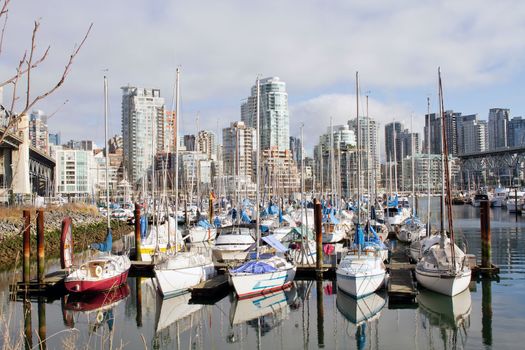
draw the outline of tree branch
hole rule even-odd
[[[50,89],[46,92],[36,97],[33,101],[26,105],[26,108],[18,115],[22,115],[28,112],[28,110],[32,108],[37,102],[55,92],[58,88],[62,86],[66,78],[70,71],[74,59],[84,44],[92,28],[93,24],[92,22],[82,40],[78,46],[76,46],[74,50],[70,56],[69,60],[65,67],[61,77],[55,86]]]
[[[7,7],[9,3],[9,0],[5,0],[3,5],[1,9],[0,10],[0,18],[4,15],[5,15],[5,19],[4,22],[0,36],[0,55],[1,55],[3,44],[4,35],[6,26],[8,19],[8,12]]]
[[[30,101],[30,82],[31,68],[34,51],[36,47],[35,38],[40,24],[37,20],[34,23],[33,33],[32,31],[31,47],[28,61],[27,62],[27,79],[26,98],[26,102],[25,109],[27,109],[29,105]]]
[[[13,76],[4,81],[5,82],[0,83],[0,87],[4,86],[10,83],[11,83],[27,72],[27,67],[26,67],[18,74],[19,72]],[[32,64],[30,68],[32,69],[37,67],[40,63],[46,59],[50,49],[49,45],[46,50],[42,56],[36,61]]]

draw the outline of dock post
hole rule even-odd
[[[316,235],[316,272],[318,277],[322,277],[323,258],[322,241],[322,211],[321,204],[318,199],[315,199],[314,204],[314,220]]]
[[[480,206],[480,214],[481,236],[481,251],[482,255],[481,262],[481,268],[492,268],[491,255],[491,241],[490,220],[489,201],[481,201]]]
[[[318,278],[316,282],[317,302],[317,332],[318,348],[324,348],[324,318],[323,283],[322,279]]]
[[[44,233],[44,212],[41,208],[37,212],[37,279],[40,285],[44,283],[45,269],[45,256]]]
[[[209,220],[210,224],[213,223],[214,210],[213,205],[213,198],[212,193],[210,193],[209,200]]]
[[[141,244],[141,216],[140,205],[137,203],[135,203],[134,215],[135,223],[135,260],[137,261],[141,261],[141,256],[140,252]]]
[[[23,283],[27,285],[30,281],[30,210],[24,210],[23,213],[24,222],[23,235]]]

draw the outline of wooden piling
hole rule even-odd
[[[28,299],[24,299],[23,301],[24,319],[24,336],[25,350],[29,350],[33,348],[32,333],[32,316],[31,309],[32,309],[30,300]]]
[[[314,204],[314,222],[316,234],[316,268],[317,274],[322,274],[323,259],[322,242],[322,209],[321,204],[319,200],[315,199]]]
[[[141,281],[142,277],[136,277],[135,283],[136,291],[136,324],[138,328],[142,327],[142,290],[141,285],[142,287]]]
[[[481,251],[482,255],[481,260],[481,268],[492,268],[491,253],[491,242],[490,219],[490,208],[489,201],[481,201],[480,206],[480,215],[481,237]]]
[[[44,284],[45,270],[45,254],[44,231],[44,212],[41,208],[37,212],[37,279],[40,284]]]
[[[213,197],[212,193],[210,193],[209,200],[209,222],[212,223],[213,223],[214,210],[213,203]]]
[[[484,278],[481,283],[482,285],[482,336],[484,345],[492,346],[492,309],[491,286],[491,280]]]
[[[23,237],[23,283],[27,285],[30,281],[30,210],[24,210],[23,213],[24,222]]]
[[[141,261],[141,256],[140,252],[141,248],[141,214],[140,205],[137,203],[135,203],[134,215],[135,225],[135,260],[137,261]]]

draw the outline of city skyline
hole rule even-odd
[[[52,46],[50,56],[40,71],[35,71],[33,82],[36,92],[55,82],[69,51],[81,38],[90,23],[94,23],[93,30],[75,62],[63,88],[35,107],[51,114],[60,109],[49,121],[50,132],[61,132],[64,139],[92,139],[101,145],[100,134],[103,129],[102,76],[108,74],[110,81],[110,134],[120,133],[120,87],[128,84],[159,89],[166,100],[166,109],[170,110],[176,65],[182,65],[181,134],[195,133],[194,118],[199,112],[202,124],[217,126],[212,128],[217,134],[232,121],[239,120],[239,103],[246,95],[246,89],[254,84],[256,75],[281,77],[287,84],[290,114],[290,136],[298,136],[300,123],[305,123],[305,147],[308,154],[332,115],[335,124],[343,124],[355,115],[354,76],[357,69],[361,75],[362,95],[370,94],[370,115],[378,120],[380,128],[393,120],[407,123],[413,113],[415,131],[421,132],[426,111],[426,97],[430,95],[432,102],[431,112],[437,112],[436,83],[437,67],[442,66],[445,91],[445,108],[471,114],[477,113],[482,120],[487,120],[489,108],[510,108],[510,117],[525,115],[525,104],[522,100],[524,70],[519,64],[525,55],[525,44],[518,39],[525,30],[523,19],[525,5],[518,1],[490,2],[446,2],[425,5],[415,1],[400,1],[393,7],[387,3],[363,4],[334,3],[328,8],[316,3],[281,3],[277,16],[267,5],[232,2],[222,6],[209,1],[204,12],[201,4],[161,2],[153,6],[136,1],[104,3],[104,11],[100,11],[101,2],[48,2],[29,1],[12,3],[0,70],[5,75],[13,70],[20,55],[29,43],[32,20],[41,18],[38,47]],[[260,25],[269,18],[275,24],[269,27]],[[494,26],[493,16],[505,17]],[[304,33],[315,35],[313,43]],[[185,18],[199,18],[199,21],[186,21]],[[127,30],[130,18],[135,25]],[[446,27],[439,18],[447,17]],[[79,122],[87,126],[78,131]],[[248,34],[255,40],[245,40]],[[150,40],[154,32],[157,40]]]

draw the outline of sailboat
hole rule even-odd
[[[362,252],[362,248],[365,244],[364,237],[364,232],[360,222],[361,216],[361,152],[358,152],[357,161],[358,172],[357,177],[357,186],[358,190],[357,197],[357,220],[356,229],[354,237],[354,246],[358,249],[349,250],[349,252],[340,262],[336,271],[338,289],[356,298],[360,298],[373,293],[383,285],[386,275],[386,269],[379,251]],[[356,71],[356,88],[357,110],[357,141],[358,147],[362,144],[360,139],[359,112],[359,85],[358,74]]]
[[[108,211],[106,216],[107,220],[107,233],[105,242],[99,243],[93,243],[90,247],[99,251],[95,256],[71,271],[64,280],[65,289],[73,293],[92,293],[105,291],[118,287],[126,282],[131,263],[129,259],[126,255],[111,255],[112,243],[112,235],[110,223],[110,214],[111,208],[109,204],[109,178],[108,174],[109,162],[109,156],[106,151],[106,206]],[[61,246],[63,250],[62,256],[68,255],[71,258],[71,244],[66,244],[66,242],[72,243],[72,236],[71,221],[69,221],[69,226],[64,225],[63,230]],[[107,151],[108,144],[107,133],[108,128],[107,87],[107,78],[104,77],[105,138],[105,146]],[[64,268],[71,268],[72,259],[68,258],[68,266]],[[69,252],[64,251],[69,248]]]
[[[257,96],[256,111],[256,202],[254,207],[256,216],[256,258],[238,267],[228,270],[230,284],[234,287],[239,298],[246,298],[287,288],[292,284],[296,271],[296,266],[289,260],[281,256],[273,255],[260,256],[259,242],[261,237],[260,230],[259,206],[260,200],[260,149],[259,116],[260,90],[259,77],[256,81]],[[266,241],[284,253],[287,250],[278,241],[269,237],[265,237]]]
[[[415,270],[417,281],[426,288],[445,295],[454,296],[467,289],[471,279],[471,271],[468,265],[466,257],[464,253],[455,243],[453,226],[450,179],[447,140],[445,126],[445,116],[443,104],[443,96],[441,78],[439,69],[438,68],[440,108],[442,132],[442,146],[444,169],[444,185],[447,191],[446,202],[450,239],[447,239],[445,231],[443,227],[444,215],[444,210],[442,216],[442,227],[440,239],[434,239],[435,244],[423,251],[421,259],[417,264]]]
[[[158,261],[154,269],[156,277],[155,282],[162,295],[166,298],[178,295],[184,293],[193,286],[198,284],[203,281],[208,279],[215,275],[215,269],[210,255],[205,255],[195,251],[183,252],[172,252],[168,251],[167,254],[160,254]],[[175,139],[175,203],[175,212],[178,212],[178,144],[179,140],[177,135]],[[176,129],[178,134],[179,112],[179,85],[180,69],[177,67],[176,92],[176,113],[177,117],[176,121],[177,125]],[[175,246],[178,247],[179,234],[177,226],[175,224]]]

